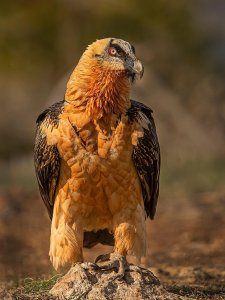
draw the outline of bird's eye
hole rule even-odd
[[[109,55],[114,56],[117,54],[117,50],[115,48],[111,47],[109,47],[108,50]]]

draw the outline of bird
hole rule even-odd
[[[99,243],[114,246],[113,251],[107,256],[111,260],[118,260],[122,269],[124,259],[128,255],[133,255],[140,262],[141,257],[146,256],[147,239],[146,232],[146,218],[154,219],[159,191],[160,161],[160,150],[152,109],[140,102],[131,99],[130,94],[132,85],[137,79],[142,77],[144,72],[143,64],[137,59],[134,46],[128,42],[117,38],[103,38],[95,41],[87,47],[69,78],[63,100],[55,103],[40,114],[37,119],[37,124],[34,151],[34,164],[40,193],[51,219],[50,249],[49,254],[51,262],[56,270],[84,262],[83,247],[90,248]],[[101,254],[96,261],[105,259]]]

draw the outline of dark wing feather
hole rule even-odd
[[[57,127],[59,119],[57,118],[62,111],[64,105],[63,101],[54,104],[38,116],[37,121],[37,126],[35,142],[34,151],[34,164],[40,192],[42,198],[47,208],[50,218],[52,218],[55,194],[58,182],[60,167],[60,158],[58,150],[56,145],[48,145],[46,137],[43,133],[41,129],[41,125],[46,127],[50,126]]]
[[[147,216],[153,219],[156,211],[157,201],[159,193],[159,186],[160,164],[160,149],[157,136],[154,120],[152,116],[152,110],[145,105],[139,102],[131,100],[131,107],[128,111],[128,115],[131,122],[136,121],[140,123],[140,124],[144,124],[143,129],[144,134],[142,138],[139,138],[137,146],[134,146],[133,155],[133,161],[139,177],[141,185],[145,209]]]

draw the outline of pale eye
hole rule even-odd
[[[117,50],[115,48],[111,47],[107,49],[109,50],[108,51],[109,55],[114,56],[117,54]]]

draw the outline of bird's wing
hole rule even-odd
[[[41,113],[37,119],[37,126],[35,142],[34,151],[34,164],[40,192],[42,198],[47,208],[50,218],[52,218],[53,209],[55,194],[58,182],[59,177],[60,165],[60,158],[58,150],[56,145],[48,145],[46,136],[43,132],[43,128],[51,126],[51,128],[57,128],[59,120],[58,118],[63,109],[64,103],[65,102],[61,101],[52,105],[42,113]]]
[[[128,115],[130,120],[139,122],[142,126],[143,130],[143,137],[139,137],[137,145],[134,148],[132,156],[135,167],[138,174],[141,185],[145,209],[147,216],[153,219],[156,211],[157,201],[159,193],[159,186],[160,164],[160,149],[157,136],[154,120],[152,116],[152,110],[145,105],[137,101],[131,100],[131,107],[128,111]]]

